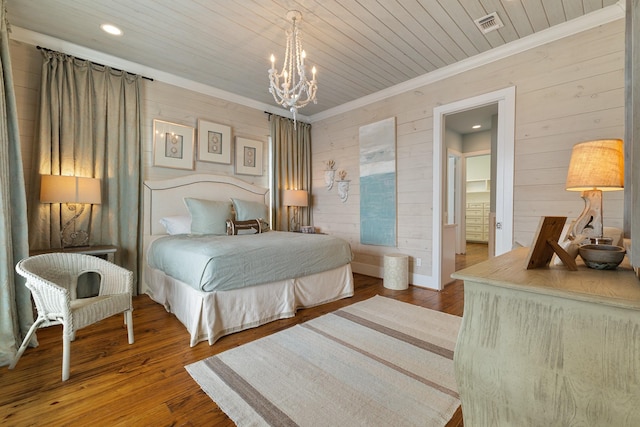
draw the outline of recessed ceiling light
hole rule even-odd
[[[481,128],[481,125],[477,124],[472,126],[473,129],[477,129]]]
[[[115,26],[110,24],[102,24],[100,27],[101,29],[109,34],[114,35],[118,35],[118,36],[123,34],[122,30]]]

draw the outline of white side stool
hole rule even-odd
[[[404,290],[408,288],[408,255],[400,254],[388,254],[384,256],[384,274],[383,285],[385,288],[397,290]]]

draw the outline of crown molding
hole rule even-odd
[[[625,18],[625,9],[624,0],[620,0],[614,5],[606,7],[559,25],[554,26],[531,35],[481,53],[474,56],[407,81],[355,100],[310,116],[311,123],[329,118],[413,90],[479,67],[554,41],[562,39],[596,27],[621,19]]]

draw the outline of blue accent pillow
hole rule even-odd
[[[259,218],[264,220],[268,220],[269,216],[268,208],[266,204],[258,202],[248,201],[239,199],[231,198],[234,207],[235,213],[235,219],[238,221],[244,221],[251,220]]]
[[[190,198],[184,198],[185,204],[191,216],[191,234],[202,234],[227,235],[226,225],[226,221],[232,219],[232,204],[229,202],[206,200]]]

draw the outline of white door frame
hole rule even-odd
[[[446,157],[446,148],[444,144],[444,131],[445,115],[468,110],[486,105],[498,103],[498,120],[496,158],[497,162],[496,171],[496,233],[495,254],[499,255],[511,251],[513,244],[513,193],[514,171],[515,99],[515,85],[507,88],[451,103],[434,108],[433,161],[433,224],[432,278],[437,289],[444,289],[441,276],[442,244],[444,189],[443,183]]]

